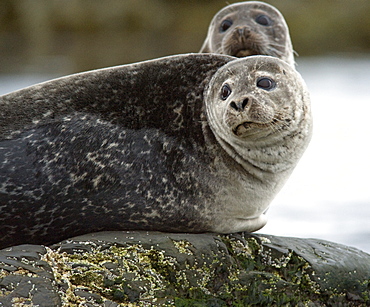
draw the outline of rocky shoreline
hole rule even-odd
[[[162,305],[183,306],[245,306],[249,305],[270,306],[292,305],[297,306],[366,306],[370,304],[370,255],[354,248],[322,240],[293,238],[258,234],[240,234],[222,235],[209,233],[203,234],[185,234],[132,231],[128,232],[102,232],[80,236],[49,247],[34,245],[22,245],[0,250],[0,306],[20,306],[24,304],[43,306],[142,306]]]

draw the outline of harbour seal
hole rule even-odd
[[[240,59],[222,55],[208,54],[189,54],[174,56],[67,76],[29,87],[0,97],[0,247],[24,243],[51,244],[76,235],[104,230],[152,230],[172,232],[214,232],[225,233],[243,231],[254,232],[266,224],[264,212],[291,172],[308,144],[311,132],[311,120],[309,98],[304,82],[298,73],[286,63],[276,58],[264,56],[253,56]]]
[[[255,1],[249,1],[232,4],[227,6],[218,12],[213,18],[209,27],[207,36],[200,51],[202,53],[213,53],[224,54],[239,57],[243,57],[253,55],[268,55],[277,57],[294,66],[294,55],[288,27],[282,14],[274,7],[266,3]]]

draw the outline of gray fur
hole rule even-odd
[[[187,54],[78,74],[43,83],[0,97],[0,234],[0,247],[24,243],[50,244],[76,235],[103,230],[126,230],[133,229],[188,232],[216,231],[220,232],[253,231],[263,226],[265,222],[263,213],[280,183],[271,174],[274,170],[267,170],[265,178],[258,178],[235,157],[224,144],[220,144],[217,130],[212,127],[214,119],[206,110],[214,91],[218,91],[219,79],[245,78],[250,65],[263,67],[272,60],[267,57],[251,57],[237,61],[230,68],[234,71],[230,77],[228,64],[233,58],[221,55]],[[255,203],[255,193],[248,195],[257,181],[263,181],[263,187],[274,191],[264,198],[260,182],[257,189],[264,201]],[[298,78],[297,94],[303,94],[304,88]],[[303,150],[299,147],[293,155],[301,156]],[[229,227],[219,226],[221,221],[229,221]],[[246,68],[240,71],[234,70],[235,65]],[[295,158],[287,173],[290,173],[296,162]],[[284,66],[280,60],[272,59],[279,66]],[[305,146],[309,138],[305,136]]]

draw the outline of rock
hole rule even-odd
[[[0,306],[21,306],[33,303],[33,306],[61,306],[61,301],[55,286],[54,275],[51,267],[48,263],[41,259],[42,255],[46,255],[47,249],[41,246],[33,245],[22,245],[4,249],[0,251]]]
[[[281,237],[267,235],[235,234],[227,235],[209,234],[181,234],[139,231],[134,232],[102,232],[80,236],[49,247],[33,245],[23,245],[0,250],[0,305],[9,306],[16,303],[44,306],[140,306],[163,305],[186,306],[244,306],[248,305],[271,306],[291,305],[300,306],[363,306],[370,305],[370,255],[357,249],[322,240]]]

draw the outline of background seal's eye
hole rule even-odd
[[[262,77],[257,80],[257,87],[268,91],[274,88],[275,88],[276,84],[274,80],[271,79],[266,77]]]
[[[256,20],[257,23],[264,26],[268,26],[272,24],[272,20],[266,15],[262,15],[264,14],[257,16],[255,20]]]
[[[224,32],[230,28],[233,23],[231,20],[227,19],[225,20],[223,20],[220,26],[220,32]]]
[[[221,98],[222,100],[226,100],[231,93],[232,92],[230,86],[228,84],[224,84],[221,90]]]

